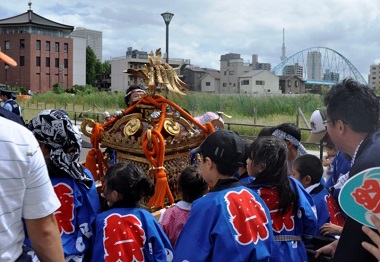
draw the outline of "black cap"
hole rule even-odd
[[[241,156],[240,163],[239,162],[239,167],[246,167],[246,162],[249,157],[249,150],[250,144],[247,142],[243,142],[244,152]]]
[[[1,91],[1,95],[7,96],[9,98],[7,99],[12,98],[12,95],[13,91],[9,90],[2,89]]]
[[[12,95],[12,92],[14,91],[9,90],[1,89],[1,94],[4,95]]]
[[[221,163],[228,164],[234,166],[240,166],[244,152],[244,144],[241,140],[239,136],[235,133],[229,130],[220,129],[211,134],[204,140],[200,146],[193,151],[195,153],[201,153],[203,157],[210,157],[213,162],[217,163]]]

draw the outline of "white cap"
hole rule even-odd
[[[307,142],[312,143],[316,143],[323,139],[327,132],[325,124],[323,123],[326,119],[326,108],[322,108],[315,110],[312,114],[310,118],[311,132],[310,136],[308,137]]]

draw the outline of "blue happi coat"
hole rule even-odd
[[[189,217],[180,234],[175,246],[174,255],[174,261],[270,261],[270,256],[275,252],[272,247],[274,243],[269,213],[262,199],[253,191],[241,185],[237,179],[232,178],[230,179],[222,179],[217,182],[212,191],[203,197],[193,202]]]
[[[96,214],[100,213],[100,208],[99,197],[96,188],[95,183],[92,183],[92,187],[88,188],[72,178],[68,176],[62,177],[57,176],[50,178],[55,191],[61,203],[60,207],[54,214],[56,218],[61,238],[66,261],[83,261],[86,253],[90,252],[91,242],[93,235],[91,228],[91,217]],[[31,243],[27,237],[24,243],[31,248]],[[88,169],[84,169],[88,176],[93,177]],[[32,251],[31,255],[34,255]]]
[[[173,251],[169,240],[152,214],[145,210],[140,208],[134,208],[116,207],[97,215],[93,224],[95,234],[91,261],[168,261],[172,261],[173,257]]]
[[[275,252],[272,257],[271,261],[308,261],[304,243],[305,237],[306,235],[309,240],[316,234],[317,228],[317,218],[314,203],[311,197],[304,189],[300,182],[292,177],[289,177],[290,186],[298,197],[298,202],[285,214],[280,214],[278,211],[278,202],[279,196],[276,188],[268,184],[258,184],[252,183],[246,186],[255,190],[263,199],[269,208],[272,220],[273,227],[273,231],[275,238]]]

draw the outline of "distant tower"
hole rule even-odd
[[[322,80],[322,57],[320,52],[318,51],[309,51],[307,57],[307,79],[310,80]]]
[[[280,57],[281,61],[285,60],[287,58],[286,55],[285,39],[285,30],[283,27],[283,37],[282,52],[282,56]]]

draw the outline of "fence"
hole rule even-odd
[[[76,104],[64,103],[63,105],[56,102],[54,103],[38,102],[31,107],[28,101],[22,101],[21,105],[24,111],[28,110],[35,112],[31,115],[38,113],[33,111],[40,111],[46,109],[63,109],[68,112],[68,113],[74,122],[75,126],[80,122],[86,118],[90,118],[97,122],[101,122],[103,119],[103,113],[105,109],[103,110],[94,103],[90,106],[84,103],[82,104]],[[236,131],[236,127],[251,127],[252,129],[270,127],[269,125],[257,124],[258,115],[258,111],[255,106],[253,109],[253,124],[239,123],[235,123],[225,122],[225,128],[229,130]],[[304,115],[301,109],[298,107],[295,117],[295,124],[299,127],[301,131],[305,131],[309,132],[311,131],[310,127],[309,122]],[[303,145],[310,146],[317,146],[319,149],[320,159],[322,159],[324,151],[324,145],[322,142],[318,145],[309,143],[306,141],[301,141]],[[257,137],[252,135],[239,135],[246,140],[252,141]],[[301,121],[307,128],[300,127]]]

